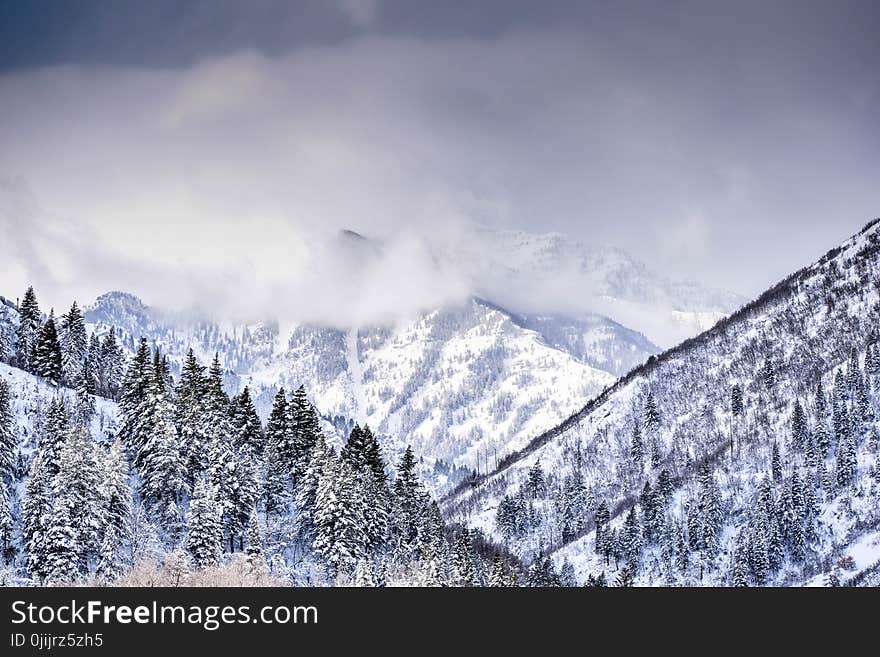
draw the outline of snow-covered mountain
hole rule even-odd
[[[520,318],[476,298],[458,306],[432,312],[395,326],[347,330],[302,325],[294,327],[284,342],[273,325],[229,326],[177,317],[150,308],[128,293],[108,293],[84,313],[92,329],[100,334],[115,326],[129,350],[142,335],[155,344],[178,365],[189,346],[206,362],[217,352],[228,370],[227,381],[232,389],[248,384],[265,418],[278,384],[292,390],[304,383],[319,411],[345,434],[351,422],[366,422],[384,437],[389,455],[395,457],[410,443],[421,457],[484,470],[494,465],[495,455],[523,445],[529,438],[570,414],[585,399],[614,382],[615,375],[656,351],[642,336],[600,317],[585,318],[565,324],[545,318]]]
[[[748,299],[731,292],[708,288],[694,281],[677,281],[656,273],[621,249],[601,244],[586,244],[557,233],[537,234],[513,230],[503,230],[477,225],[466,230],[449,244],[438,248],[438,256],[466,272],[478,293],[514,311],[559,314],[599,313],[645,335],[655,344],[669,347],[711,326],[720,319],[742,306]]]
[[[875,220],[858,234],[707,331],[654,358],[609,388],[564,422],[530,442],[524,449],[505,455],[496,471],[463,485],[443,502],[447,517],[478,529],[527,559],[549,553],[558,568],[568,561],[580,581],[604,576],[645,584],[811,584],[870,581],[880,567],[880,484],[878,425],[880,414],[880,350],[876,335],[880,310],[880,220]],[[609,510],[597,541],[596,520]]]
[[[427,251],[470,279],[472,289],[486,294],[381,325],[348,329],[302,324],[280,330],[277,322],[238,325],[205,320],[198,315],[160,311],[123,292],[106,293],[87,308],[86,319],[99,334],[115,326],[130,351],[142,335],[168,353],[174,371],[190,346],[204,363],[218,352],[231,390],[249,384],[264,419],[278,383],[292,389],[303,383],[320,412],[345,435],[352,422],[368,422],[385,440],[389,454],[396,456],[410,443],[424,459],[484,471],[494,466],[496,455],[520,448],[535,435],[561,421],[581,404],[660,349],[637,329],[639,325],[662,326],[656,333],[667,339],[693,334],[737,307],[741,300],[733,294],[706,290],[695,284],[675,283],[653,274],[620,250],[569,242],[559,234],[536,235],[478,227],[452,244],[434,245]],[[383,257],[383,243],[346,230],[336,242],[349,268],[357,269]],[[611,315],[636,319],[636,330],[595,310],[598,306],[614,311]],[[577,288],[566,300],[553,298],[571,292],[565,285]],[[534,296],[545,298],[544,305],[531,302]],[[517,312],[497,300],[509,300]],[[660,317],[659,324],[642,320]]]

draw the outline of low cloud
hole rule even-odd
[[[383,321],[486,290],[525,309],[551,309],[591,297],[591,282],[572,269],[548,277],[489,274],[437,255],[469,244],[475,223],[543,232],[558,229],[587,243],[617,243],[654,266],[747,293],[755,292],[870,219],[866,167],[851,168],[838,133],[853,126],[829,119],[814,148],[823,150],[821,161],[783,156],[791,145],[804,143],[805,134],[783,131],[756,108],[744,107],[731,130],[724,114],[727,80],[710,81],[698,96],[677,72],[663,70],[655,59],[620,54],[604,38],[557,31],[512,33],[492,39],[417,39],[376,35],[272,57],[252,51],[205,59],[185,68],[166,69],[65,66],[0,75],[0,235],[3,239],[2,294],[15,295],[32,281],[51,304],[85,301],[113,287],[134,291],[156,306],[213,308],[220,316],[289,318],[337,324]],[[342,229],[356,230],[382,244],[381,253],[353,270],[337,236]],[[754,247],[798,226],[812,226],[802,250],[771,259]],[[793,192],[815,189],[832,168],[841,182],[813,209]],[[344,3],[353,20],[368,25],[377,7],[369,3]],[[836,198],[845,199],[835,217],[851,216],[851,228],[833,227],[822,214]],[[700,258],[668,258],[672,241]],[[755,182],[779,172],[772,187]],[[681,220],[681,207],[701,209]],[[743,58],[743,71],[761,63]],[[797,101],[801,118],[810,111]]]

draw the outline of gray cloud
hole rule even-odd
[[[782,16],[748,10],[751,40],[736,35],[737,16],[721,16],[716,25],[679,11],[665,21],[629,25],[614,16],[598,15],[594,27],[554,25],[457,38],[446,35],[405,36],[405,13],[383,2],[381,10],[350,14],[374,34],[318,45],[302,43],[284,55],[248,49],[175,67],[70,65],[12,70],[0,77],[0,174],[6,199],[0,230],[15,248],[0,266],[4,281],[16,289],[27,279],[44,286],[71,286],[83,297],[114,287],[133,289],[154,302],[225,304],[243,314],[256,313],[275,297],[310,318],[379,314],[465,294],[471,282],[459,272],[443,270],[426,254],[474,221],[537,231],[559,230],[587,242],[609,242],[625,247],[657,269],[752,294],[854,231],[877,212],[876,175],[880,168],[877,122],[880,88],[866,59],[877,47],[855,37],[849,50],[838,49],[838,22],[826,23],[827,39],[805,18],[786,31],[771,32]],[[352,277],[331,246],[339,228],[351,228],[386,240],[388,256],[368,277]],[[323,282],[349,280],[341,294]]]

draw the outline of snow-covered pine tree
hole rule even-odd
[[[267,421],[265,433],[265,438],[267,449],[270,444],[273,446],[276,458],[282,458],[282,453],[288,451],[287,442],[288,422],[288,403],[284,388],[279,388],[274,398],[272,407]]]
[[[9,489],[4,478],[0,475],[0,558],[5,566],[9,563],[10,550],[13,542],[13,521]]]
[[[532,500],[543,497],[546,492],[546,485],[545,476],[539,460],[537,460],[529,470],[526,484],[528,493]]]
[[[88,339],[83,316],[75,300],[68,312],[61,317],[60,341],[61,349],[63,379],[69,387],[79,387],[79,378],[82,373],[83,363],[87,354],[88,346]]]
[[[463,527],[459,532],[456,540],[453,555],[454,582],[456,586],[466,587],[474,585],[474,567],[470,534],[467,527]]]
[[[742,416],[744,411],[743,391],[740,385],[737,383],[731,387],[731,412],[733,416],[737,418]]]
[[[644,453],[644,449],[640,427],[638,422],[634,422],[631,434],[630,449],[630,455],[636,467],[641,468],[643,463]]]
[[[31,357],[40,331],[42,317],[33,287],[29,287],[25,293],[19,308],[19,322],[16,334],[16,365],[29,372],[33,372]]]
[[[319,417],[313,406],[308,400],[304,386],[300,385],[293,395],[288,408],[288,435],[292,431],[291,468],[294,484],[298,481],[308,467],[312,450],[321,433]],[[283,450],[281,455],[285,456]]]
[[[595,530],[595,549],[596,553],[605,556],[607,562],[609,554],[606,548],[606,533],[610,517],[609,509],[606,501],[602,500],[599,504],[594,518]]]
[[[643,414],[643,424],[646,436],[650,438],[656,437],[660,430],[661,416],[657,403],[652,390],[649,390],[646,399]]]
[[[373,572],[373,567],[369,560],[365,558],[362,558],[357,561],[354,574],[354,586],[359,587],[375,587],[375,580]]]
[[[250,394],[249,387],[245,386],[239,395],[235,396],[232,401],[230,418],[233,429],[233,445],[238,452],[245,447],[250,455],[257,457],[262,456],[264,445],[262,426]]]
[[[90,343],[89,354],[99,373],[99,392],[112,399],[117,399],[120,393],[125,371],[125,356],[116,338],[115,327],[111,327],[101,343],[99,350],[95,348],[94,354]]]
[[[76,391],[76,421],[81,425],[88,426],[95,411],[96,382],[90,358],[86,357],[83,361],[82,366],[82,370],[77,382]]]
[[[167,373],[163,361],[156,356],[149,370],[150,376],[143,400],[135,411],[136,418],[135,431],[139,444],[134,463],[141,480],[141,495],[150,506],[157,507],[166,530],[173,534],[178,528],[173,526],[173,518],[179,518],[179,506],[185,487],[185,468],[179,445],[180,441],[174,421],[175,408],[171,398]]]
[[[324,438],[320,437],[313,450],[311,459],[308,468],[297,484],[295,493],[298,512],[297,521],[297,537],[305,545],[311,545],[315,534],[315,521],[314,521],[319,484],[325,468],[336,457],[332,450],[327,446]]]
[[[259,492],[268,523],[269,516],[280,515],[284,513],[291,496],[290,489],[290,476],[278,455],[276,443],[267,441],[267,445],[262,462],[262,468]]]
[[[740,532],[735,542],[735,549],[732,557],[731,584],[735,587],[746,587],[749,585],[748,578],[749,569],[748,556],[748,552],[743,532]]]
[[[42,425],[42,432],[39,442],[39,447],[49,473],[50,477],[54,478],[60,467],[61,452],[70,426],[69,418],[63,397],[56,396],[49,402]]]
[[[631,507],[623,526],[622,545],[622,556],[626,564],[633,573],[637,572],[641,560],[642,542],[642,531],[633,505]]]
[[[772,358],[771,357],[767,357],[764,362],[761,374],[761,378],[765,389],[769,391],[773,389],[776,383],[776,368]]]
[[[25,488],[25,494],[22,510],[22,531],[25,550],[27,554],[26,568],[32,578],[42,583],[48,575],[47,564],[47,532],[52,509],[52,477],[42,453],[38,452],[31,464],[29,475]]]
[[[221,514],[214,490],[208,482],[202,478],[197,481],[194,488],[188,516],[188,533],[186,547],[193,560],[194,565],[199,569],[219,564],[222,551],[221,543],[222,539],[222,521]]]
[[[32,366],[33,373],[44,378],[52,385],[59,386],[62,381],[62,358],[61,349],[54,317],[54,312],[50,310],[50,314],[46,322],[41,329],[34,345],[30,361]]]
[[[391,521],[391,533],[393,547],[401,557],[405,559],[412,556],[417,546],[418,536],[419,516],[422,504],[421,485],[415,472],[416,462],[411,446],[408,445],[398,465],[396,477],[394,482]]]
[[[249,558],[263,558],[263,537],[260,529],[258,515],[255,507],[249,515],[246,537],[246,546],[245,551]]]
[[[342,569],[351,568],[359,557],[364,555],[364,546],[362,510],[363,501],[355,498],[356,487],[353,474],[347,462],[342,461],[331,452],[327,456],[318,480],[313,515],[314,532],[313,549],[323,562],[332,578]]]
[[[69,518],[73,541],[72,546],[76,559],[78,573],[87,573],[92,558],[98,556],[105,519],[104,514],[105,509],[101,485],[104,474],[101,467],[101,450],[84,428],[74,428],[69,430],[61,450],[58,472],[53,481],[56,510],[60,519]],[[65,537],[69,532],[65,526],[58,530]],[[68,554],[62,550],[61,555]]]
[[[15,420],[12,410],[12,401],[9,386],[4,380],[0,379],[0,480],[14,481],[14,471],[16,458],[17,440]]]
[[[127,451],[131,458],[135,458],[145,441],[146,418],[142,416],[149,392],[154,384],[150,359],[150,352],[146,338],[141,338],[138,349],[128,368],[123,382],[119,407],[123,418],[119,434]]]
[[[196,480],[208,469],[208,442],[205,432],[206,423],[205,418],[204,392],[206,387],[205,376],[205,369],[197,360],[191,348],[187,352],[182,365],[180,377],[175,390],[175,422],[181,437],[181,454],[185,465],[187,489],[192,491]]]
[[[817,385],[814,404],[816,421],[814,430],[815,442],[817,450],[817,457],[822,460],[826,457],[831,445],[831,439],[828,428],[828,418],[827,401],[822,384],[821,378]]]
[[[500,555],[494,555],[488,583],[489,587],[503,587],[508,586],[508,578],[505,570],[504,563]]]
[[[559,581],[561,587],[577,587],[577,581],[573,565],[571,563],[566,556],[564,560],[559,572]]]
[[[771,472],[774,481],[780,481],[782,477],[782,469],[780,453],[778,444],[775,440],[772,445],[771,464]]]
[[[807,429],[806,417],[802,406],[800,400],[796,400],[792,416],[791,425],[791,443],[793,450],[802,451],[805,449]]]
[[[80,557],[83,550],[75,526],[72,497],[64,493],[55,498],[47,526],[45,537],[45,557],[46,583],[50,585],[68,585],[72,583],[82,574],[80,570]]]
[[[836,479],[838,486],[845,487],[854,482],[857,470],[857,460],[855,442],[851,433],[841,438],[839,442],[836,457]]]
[[[102,529],[103,533],[96,573],[106,581],[113,581],[123,573],[122,549],[127,536],[132,511],[131,504],[131,492],[128,482],[128,465],[121,442],[116,440],[103,462],[103,496],[104,508]]]

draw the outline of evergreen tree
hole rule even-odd
[[[6,320],[2,313],[0,313],[0,362],[12,362],[14,355],[13,347],[14,349],[13,333],[10,325]]]
[[[279,450],[284,458],[289,458],[294,482],[297,482],[304,473],[308,466],[313,448],[321,434],[320,423],[317,413],[312,404],[308,401],[304,386],[300,385],[293,395],[288,408],[289,455],[285,450]]]
[[[74,524],[74,514],[71,506],[72,500],[70,496],[63,494],[55,499],[49,521],[46,528],[45,549],[45,558],[46,580],[49,585],[63,585],[73,583],[79,575],[79,562],[81,547],[78,543],[77,533]]]
[[[565,587],[577,587],[577,581],[573,565],[571,563],[566,556],[560,569],[559,578],[560,586]]]
[[[288,441],[287,437],[288,431],[287,398],[284,392],[284,388],[279,388],[272,403],[272,410],[269,414],[269,418],[266,422],[266,446],[272,445],[276,459],[283,459],[287,451],[292,451],[288,446]]]
[[[59,523],[70,522],[69,526],[65,525],[58,528],[59,535],[70,538],[77,571],[82,574],[87,574],[91,560],[98,555],[105,519],[101,484],[104,477],[101,467],[100,449],[84,428],[75,428],[68,431],[61,451],[58,472],[54,479],[55,511]],[[60,552],[58,558],[65,562],[57,566],[66,575],[66,560],[69,555],[66,548]]]
[[[53,312],[50,311],[50,315],[41,329],[34,345],[30,361],[34,373],[44,378],[52,385],[59,385],[62,381],[62,355]]]
[[[607,564],[609,553],[606,547],[606,533],[610,519],[610,513],[606,501],[602,500],[599,504],[594,518],[595,530],[595,549],[596,553],[605,556]]]
[[[89,356],[98,370],[98,381],[100,393],[112,399],[117,399],[120,393],[124,375],[125,358],[122,349],[116,338],[115,327],[111,327],[98,348],[96,347],[94,354],[91,344],[89,350]],[[96,335],[91,336],[96,340]]]
[[[39,451],[32,462],[25,490],[25,495],[22,511],[22,519],[24,546],[27,553],[27,569],[32,578],[40,582],[44,581],[48,574],[47,565],[47,534],[52,511],[52,489],[51,482],[52,476],[43,457]]]
[[[150,352],[145,338],[141,338],[139,347],[127,370],[122,387],[120,403],[120,409],[123,419],[119,434],[130,456],[134,459],[146,440],[145,434],[147,429],[146,418],[141,416],[148,396],[155,384],[151,371]]]
[[[674,489],[671,475],[668,470],[664,469],[658,474],[657,488],[658,498],[661,502],[663,509],[671,502]]]
[[[144,399],[136,410],[137,422],[136,429],[140,442],[134,462],[141,480],[141,494],[150,505],[157,506],[166,529],[173,532],[177,528],[169,521],[179,517],[179,506],[185,485],[185,467],[179,447],[180,441],[174,421],[175,408],[171,398],[166,366],[157,354],[153,361],[150,378]]]
[[[375,580],[372,566],[366,558],[362,558],[358,560],[355,570],[354,579],[354,585],[357,587],[375,587]]]
[[[835,378],[832,402],[832,421],[834,432],[834,437],[838,445],[850,434],[850,421],[847,410],[847,401],[848,393],[842,372],[839,369],[836,373]]]
[[[631,571],[636,572],[638,569],[641,557],[642,543],[642,533],[635,510],[635,506],[632,506],[623,526],[622,544],[624,561]]]
[[[289,484],[290,478],[282,461],[278,455],[276,443],[267,441],[265,456],[262,462],[262,471],[260,495],[267,519],[271,516],[283,514],[290,498]]]
[[[831,439],[828,431],[827,420],[828,414],[826,397],[823,388],[822,383],[820,378],[817,388],[815,398],[815,403],[816,421],[814,433],[817,452],[817,456],[821,461],[826,457],[831,444]]]
[[[299,511],[297,519],[297,532],[300,540],[307,544],[311,544],[315,533],[315,526],[314,517],[319,485],[325,469],[330,461],[335,459],[335,455],[321,436],[312,452],[312,457],[305,473],[298,483],[295,490],[296,502]],[[273,448],[270,443],[269,448]]]
[[[805,450],[807,431],[806,417],[802,406],[800,400],[796,400],[793,412],[791,424],[791,442],[793,449],[801,451]]]
[[[263,540],[259,525],[258,517],[256,509],[253,509],[249,517],[246,538],[247,545],[245,549],[247,555],[252,558],[263,558]]]
[[[555,587],[559,586],[559,578],[555,570],[552,560],[547,556],[538,555],[532,563],[529,569],[526,579],[527,586],[532,587]]]
[[[188,535],[186,545],[195,566],[199,569],[219,564],[222,551],[221,545],[222,537],[222,521],[221,514],[215,493],[210,484],[204,479],[199,479],[195,485],[190,505],[188,520]]]
[[[77,382],[76,393],[76,418],[79,424],[87,427],[95,411],[95,404],[96,382],[90,359],[87,356],[83,361],[82,370]]]
[[[175,390],[175,422],[181,438],[181,457],[185,464],[187,489],[192,490],[196,480],[208,470],[209,463],[208,454],[208,437],[205,432],[208,422],[206,418],[205,395],[206,384],[205,369],[197,360],[191,348],[187,352],[182,365],[180,379]]]
[[[502,558],[497,554],[493,559],[488,584],[491,587],[504,587],[508,585],[508,578]]]
[[[721,505],[721,494],[714,477],[708,466],[704,466],[700,475],[700,489],[699,508],[701,512],[700,535],[700,547],[707,558],[711,561],[717,554],[720,547],[721,532],[723,527],[723,517]]]
[[[748,553],[742,533],[740,533],[737,538],[733,558],[732,574],[731,578],[733,586],[738,587],[748,587],[748,574],[749,570]]]
[[[364,555],[364,545],[362,511],[363,501],[356,499],[356,488],[353,474],[348,463],[340,460],[331,453],[327,457],[318,482],[313,515],[314,533],[313,549],[326,565],[329,573],[335,575],[341,567],[352,567],[357,559]]]
[[[0,556],[2,556],[4,566],[9,562],[8,557],[13,540],[13,521],[10,496],[8,487],[3,477],[0,477]]]
[[[39,446],[50,477],[54,478],[60,467],[61,451],[66,438],[70,423],[63,397],[55,396],[50,402],[45,414]]]
[[[88,346],[88,339],[83,316],[75,300],[68,313],[62,316],[60,338],[62,362],[63,379],[70,387],[78,387],[83,364],[87,354]]]
[[[844,487],[848,485],[854,481],[857,469],[857,461],[855,445],[852,435],[847,435],[841,441],[838,447],[836,469],[836,481],[839,486]]]
[[[17,350],[16,355],[16,362],[17,366],[29,372],[33,372],[31,357],[40,332],[42,317],[33,288],[29,286],[19,308],[19,322],[16,337]]]
[[[15,423],[15,417],[12,411],[12,401],[9,387],[5,380],[0,379],[0,481],[13,481],[16,457],[17,439]]]
[[[772,360],[769,356],[765,360],[762,372],[762,380],[765,388],[769,391],[773,389],[776,383],[776,369]]]
[[[97,572],[105,581],[112,581],[123,574],[121,558],[121,550],[126,539],[131,515],[131,495],[128,483],[128,465],[121,442],[117,440],[112,446],[103,464],[104,491],[103,536],[101,542]]]
[[[630,587],[634,586],[634,575],[632,570],[625,565],[619,572],[615,582],[615,586],[620,587]]]
[[[643,442],[642,441],[641,430],[638,423],[634,423],[631,435],[630,450],[630,454],[634,464],[639,468],[642,466],[644,454]]]
[[[264,448],[262,427],[255,407],[251,398],[249,389],[246,385],[240,394],[233,399],[231,415],[231,420],[233,431],[233,445],[238,452],[246,448],[248,455],[261,456]]]
[[[416,463],[411,446],[407,447],[397,467],[397,475],[394,482],[393,497],[393,506],[391,530],[394,546],[402,555],[411,554],[417,546],[419,519],[422,509],[422,495],[421,486],[415,471]]]
[[[538,459],[528,471],[527,488],[529,496],[533,499],[537,499],[543,496],[546,491],[546,485],[544,473],[539,460]]]
[[[744,410],[744,405],[742,387],[738,384],[733,384],[731,391],[731,412],[734,417],[742,417]]]
[[[456,540],[453,558],[453,563],[456,585],[465,587],[474,585],[474,567],[470,534],[468,528],[464,527],[459,533]]]
[[[661,416],[654,396],[653,391],[649,390],[646,400],[644,409],[643,420],[645,432],[650,438],[655,438],[660,429]]]
[[[771,468],[772,475],[774,481],[780,481],[782,477],[782,470],[780,454],[778,446],[775,440],[772,445]]]

